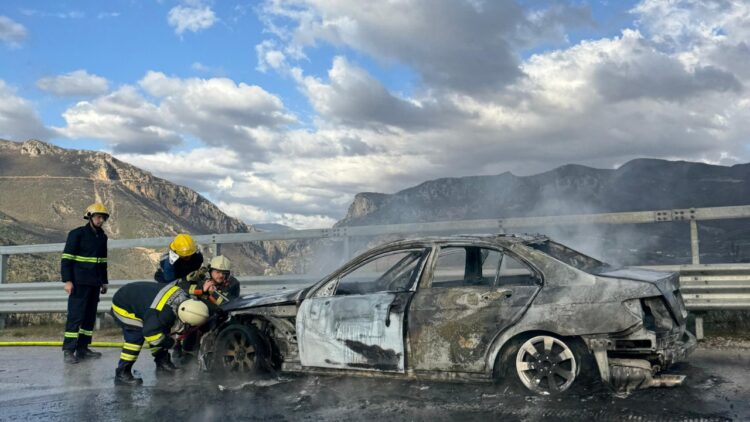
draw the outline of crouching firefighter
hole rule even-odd
[[[132,368],[143,346],[144,338],[155,360],[157,372],[171,374],[179,370],[170,360],[169,349],[175,344],[172,335],[181,333],[190,328],[202,325],[209,316],[208,308],[203,302],[192,299],[175,283],[161,284],[150,282],[134,282],[121,287],[113,296],[111,313],[123,330],[124,342],[115,375],[115,385],[137,385],[142,383],[142,379],[134,377]]]

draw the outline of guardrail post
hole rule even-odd
[[[0,284],[3,284],[7,282],[7,274],[8,268],[7,263],[8,259],[8,255],[0,255]],[[5,330],[5,324],[6,314],[0,314],[0,330]]]
[[[696,220],[690,220],[691,249],[692,260],[692,264],[696,265],[700,263],[699,250],[699,240],[698,235],[697,224]]]
[[[209,249],[214,257],[217,256],[221,254],[221,244],[217,243],[212,243],[209,247]]]
[[[0,284],[3,284],[7,282],[7,274],[8,268],[7,264],[8,260],[8,255],[0,255]]]
[[[101,324],[104,319],[106,314],[104,313],[97,313],[97,316],[95,322],[94,330],[98,331],[99,330],[101,329]]]
[[[696,339],[699,340],[703,340],[704,336],[703,325],[703,317],[701,314],[697,314],[695,318],[695,331]]]

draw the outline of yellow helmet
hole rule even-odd
[[[170,244],[170,248],[181,257],[187,257],[193,255],[197,251],[197,247],[192,237],[188,234],[178,234]]]
[[[103,216],[106,221],[109,217],[109,212],[103,204],[99,203],[94,203],[87,207],[86,212],[83,219],[88,219],[95,214],[99,214],[103,215]]]
[[[211,259],[209,266],[209,270],[215,270],[225,272],[231,272],[231,261],[223,255],[219,255]]]
[[[187,299],[178,306],[178,318],[184,323],[193,326],[200,326],[209,318],[209,311],[207,305],[199,300],[191,299]]]

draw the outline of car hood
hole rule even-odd
[[[300,289],[279,289],[253,293],[234,299],[222,307],[223,310],[229,312],[237,310],[261,306],[289,303],[298,301],[302,293],[306,288]]]

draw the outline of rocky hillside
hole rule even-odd
[[[440,179],[426,182],[393,194],[361,193],[356,196],[345,218],[336,225],[347,226],[473,219],[635,211],[680,208],[750,205],[750,163],[728,167],[689,162],[648,159],[637,159],[613,170],[598,169],[577,165],[567,165],[542,174],[520,177],[507,172],[499,175]],[[658,263],[685,262],[690,253],[688,224],[684,222],[634,226],[580,227],[556,228],[551,233],[597,256],[628,263]],[[699,225],[702,259],[707,262],[750,260],[750,225],[741,220],[706,222]],[[548,228],[529,228],[535,230],[550,232]]]
[[[196,234],[217,233],[237,233],[255,231],[253,227],[226,215],[213,204],[191,189],[174,184],[114,158],[107,153],[64,149],[43,142],[32,140],[21,143],[0,140],[0,245],[63,242],[69,229],[83,224],[82,213],[89,204],[96,201],[104,203],[113,217],[104,226],[111,239],[168,236],[181,232]],[[113,250],[110,262],[110,275],[111,279],[147,277],[152,274],[159,256],[164,250],[137,249],[133,250]],[[58,279],[59,256],[13,256],[9,261],[9,279],[15,281]],[[283,245],[260,244],[225,247],[223,252],[236,258],[240,272],[261,274],[273,264]]]

